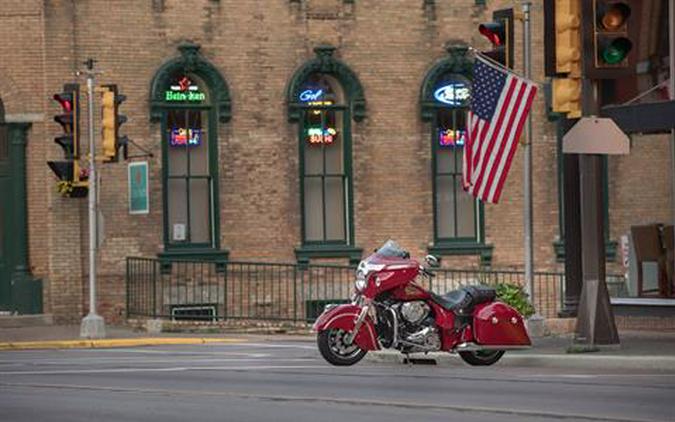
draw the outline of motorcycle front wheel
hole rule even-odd
[[[349,344],[345,342],[345,336],[349,333],[341,329],[328,329],[319,333],[317,339],[318,347],[321,354],[327,362],[337,366],[348,366],[353,365],[360,361],[368,352],[360,348],[353,342]]]
[[[459,352],[460,357],[467,363],[473,366],[488,366],[493,364],[497,362],[504,354],[504,350],[483,350],[481,351],[465,351]]]

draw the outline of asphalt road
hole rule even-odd
[[[496,366],[485,368],[468,367],[460,361],[451,366],[410,365],[369,361],[347,368],[332,367],[324,362],[312,342],[281,340],[268,341],[248,340],[237,344],[106,349],[20,351],[0,352],[0,421],[179,421],[183,422],[210,421],[416,421],[675,421],[675,373],[621,370]]]

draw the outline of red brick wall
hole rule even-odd
[[[202,53],[222,74],[230,88],[234,114],[230,123],[219,125],[219,164],[222,247],[229,249],[232,260],[292,261],[300,239],[297,127],[286,120],[285,88],[294,71],[313,55],[312,48],[326,42],[337,47],[336,55],[355,71],[364,88],[367,105],[367,119],[353,125],[354,183],[354,217],[356,244],[368,251],[392,237],[419,257],[433,241],[430,126],[420,120],[419,93],[422,80],[435,61],[445,56],[445,44],[460,41],[482,48],[488,47],[475,28],[496,9],[514,4],[509,1],[489,1],[488,7],[476,6],[474,0],[437,0],[432,7],[419,0],[391,2],[357,0],[350,4],[340,0],[194,0],[136,1],[4,0],[0,20],[0,52],[6,59],[0,66],[0,93],[8,113],[42,113],[43,119],[32,125],[28,149],[28,187],[31,266],[35,274],[46,279],[46,311],[54,314],[57,321],[77,322],[87,308],[87,200],[61,198],[55,191],[54,180],[44,161],[61,158],[60,148],[51,141],[59,129],[51,120],[58,107],[50,98],[66,82],[74,81],[73,73],[88,56],[97,59],[98,83],[115,83],[128,98],[121,108],[130,119],[122,131],[154,155],[150,162],[150,215],[128,215],[127,168],[124,163],[102,165],[101,210],[105,219],[105,238],[101,247],[99,265],[99,308],[109,318],[117,318],[124,305],[124,259],[128,256],[154,256],[163,250],[160,126],[149,122],[149,84],[160,65],[178,54],[176,45],[188,39],[200,44]],[[610,160],[610,191],[612,235],[616,237],[636,221],[666,218],[669,204],[666,141],[635,140],[632,155]],[[554,125],[545,120],[543,91],[535,101],[533,129],[535,263],[538,269],[557,269],[552,244],[558,234],[557,171]],[[523,259],[522,146],[515,158],[501,204],[485,206],[486,241],[494,245],[493,267],[522,267]],[[541,3],[532,5],[533,78],[543,82],[543,24]],[[477,257],[447,257],[444,265],[477,266]],[[521,25],[516,21],[516,70],[522,70]],[[655,189],[642,189],[640,180],[657,181]],[[88,139],[85,127],[81,139]]]

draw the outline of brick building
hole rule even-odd
[[[99,268],[101,312],[110,320],[120,320],[125,310],[125,259],[130,256],[221,259],[273,262],[352,262],[390,237],[418,256],[431,252],[443,257],[444,267],[523,268],[523,165],[520,151],[516,156],[500,205],[477,205],[458,189],[465,104],[440,104],[432,95],[441,84],[470,88],[471,62],[462,45],[488,47],[475,28],[508,1],[446,0],[379,1],[375,0],[2,0],[0,15],[1,52],[0,93],[8,126],[8,143],[25,144],[25,232],[3,213],[7,243],[26,239],[26,252],[5,259],[2,284],[7,285],[20,266],[26,279],[42,279],[43,311],[61,322],[78,322],[87,308],[87,200],[62,196],[45,161],[62,159],[62,150],[52,141],[59,129],[52,119],[59,107],[51,98],[66,83],[85,81],[73,75],[88,57],[96,59],[97,84],[115,84],[127,99],[120,107],[129,118],[122,131],[135,142],[129,146],[130,162],[148,162],[149,212],[129,213],[128,162],[101,164],[100,209],[104,219]],[[671,206],[669,146],[666,135],[633,136],[631,155],[608,159],[608,240],[616,241],[635,224],[669,221]],[[559,141],[555,123],[548,121],[543,92],[535,100],[533,120],[535,269],[560,271]],[[544,82],[542,6],[536,1],[533,7],[533,76]],[[21,214],[20,197],[6,196],[12,179],[22,178],[20,167],[10,171],[1,198],[5,208]],[[516,21],[516,69],[522,68],[520,26]],[[619,258],[610,258],[610,272],[623,272]],[[89,139],[84,123],[80,139]]]

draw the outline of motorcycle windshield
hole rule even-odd
[[[396,242],[392,240],[388,240],[387,242],[376,251],[376,254],[383,257],[398,258],[407,259],[410,257],[409,253],[401,248]]]

